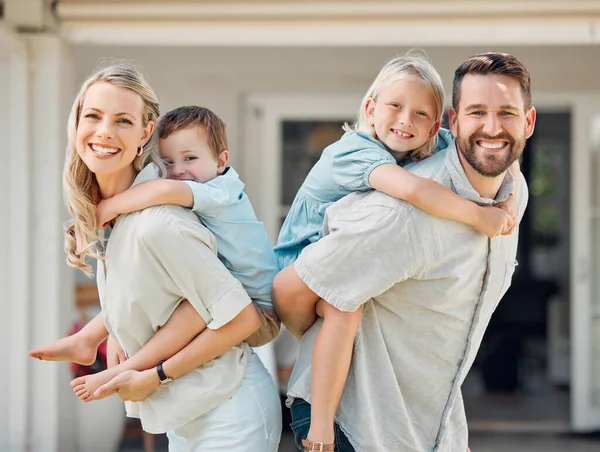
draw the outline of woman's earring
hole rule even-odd
[[[140,157],[142,155],[143,151],[143,146],[140,146],[138,149],[137,156]]]

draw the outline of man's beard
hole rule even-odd
[[[518,159],[522,153],[526,142],[525,138],[517,140],[507,133],[502,132],[493,137],[482,132],[477,132],[467,138],[461,138],[460,127],[457,126],[457,147],[459,151],[474,170],[483,176],[488,177],[497,177],[504,173],[514,161]],[[507,141],[507,147],[498,152],[489,151],[482,155],[478,154],[476,142],[480,140],[497,140],[499,139]]]

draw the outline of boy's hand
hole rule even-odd
[[[479,210],[479,218],[474,228],[479,232],[484,234],[490,238],[493,238],[502,234],[510,233],[515,223],[512,217],[505,211],[497,207],[489,206],[482,206]]]
[[[112,207],[111,199],[107,199],[101,201],[96,207],[96,218],[97,224],[99,229],[105,229],[108,225],[118,214]]]
[[[511,227],[505,231],[502,232],[502,235],[507,235],[511,234],[514,230],[516,226],[517,222],[518,208],[516,198],[514,195],[509,195],[506,201],[497,204],[496,208],[497,207],[501,209],[507,213],[513,219],[513,223]]]

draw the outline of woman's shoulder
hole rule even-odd
[[[133,237],[144,243],[151,243],[156,244],[157,242],[172,243],[183,238],[188,238],[192,237],[201,241],[212,247],[214,246],[215,240],[213,235],[192,211],[183,207],[172,205],[160,205],[147,208],[140,211],[129,214],[124,218],[121,226],[127,228]]]

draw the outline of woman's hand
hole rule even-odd
[[[161,386],[157,371],[154,368],[143,371],[128,370],[121,373],[108,382],[97,389],[93,395],[95,399],[100,399],[111,395],[117,393],[122,400],[136,402],[143,401],[157,389]]]
[[[107,367],[110,368],[114,367],[123,362],[127,359],[124,352],[113,337],[110,334],[107,340],[106,356],[107,362]]]

